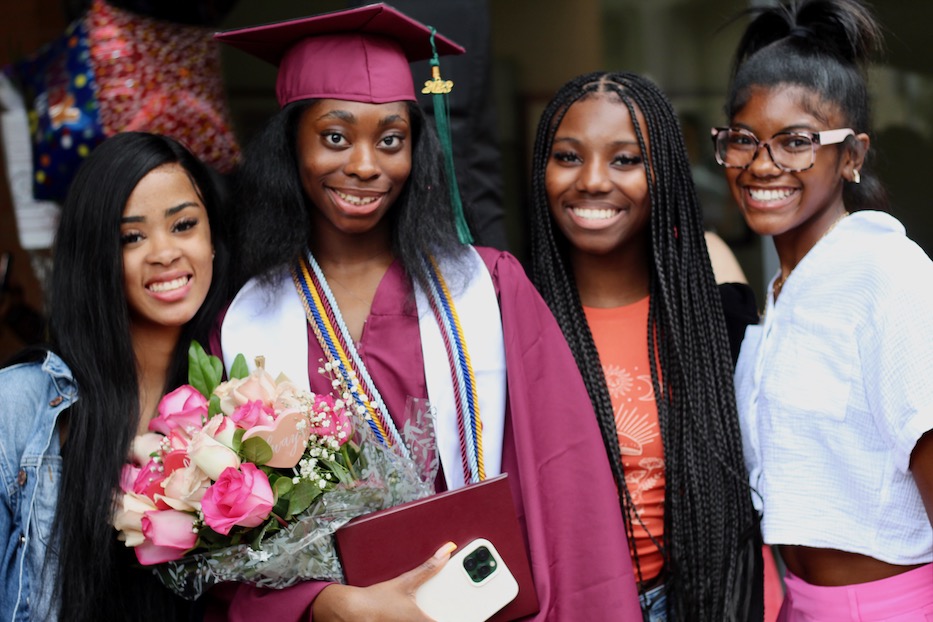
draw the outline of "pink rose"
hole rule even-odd
[[[215,531],[224,535],[228,535],[233,526],[254,527],[262,524],[270,515],[273,505],[273,494],[266,474],[251,463],[243,463],[239,471],[233,468],[227,468],[207,491],[201,501],[204,522]]]
[[[276,395],[276,384],[272,377],[262,368],[256,367],[247,377],[240,379],[233,379],[219,385],[214,392],[220,399],[222,412],[228,416],[232,415],[237,408],[252,401],[259,401],[271,407]]]
[[[118,499],[113,516],[113,525],[119,532],[118,539],[125,542],[126,547],[136,547],[144,543],[141,523],[144,513],[156,510],[156,506],[150,498],[130,492],[126,492]]]
[[[256,426],[272,425],[275,420],[275,413],[271,407],[257,400],[247,402],[247,403],[236,408],[229,418],[236,423],[238,427],[245,429],[249,429]]]
[[[150,459],[149,463],[139,470],[131,489],[134,493],[145,496],[153,500],[159,509],[169,509],[168,505],[158,497],[163,491],[164,480],[172,475],[175,470],[186,468],[187,454],[182,450],[176,450],[162,456]]]
[[[171,451],[162,456],[162,465],[164,478],[170,475],[176,470],[181,469],[186,467],[188,463],[188,459],[187,450],[181,449]]]
[[[186,451],[190,442],[192,435],[179,429],[174,429],[163,441],[163,451],[172,451],[179,450]]]
[[[196,544],[198,536],[194,529],[196,517],[189,513],[170,509],[166,510],[145,512],[141,520],[142,532],[146,540],[142,545],[136,547],[135,551],[138,561],[143,565],[151,565],[179,559]]]
[[[149,430],[163,434],[167,436],[174,430],[179,430],[190,436],[193,431],[201,429],[208,413],[208,400],[190,385],[182,385],[182,386],[163,397],[158,406],[159,415],[151,420],[149,424]]]
[[[123,492],[129,492],[133,491],[135,482],[139,475],[141,468],[129,463],[125,463],[121,469],[120,488]]]
[[[194,435],[189,446],[187,454],[191,462],[195,464],[213,480],[217,480],[226,468],[231,467],[235,469],[240,466],[240,458],[233,450],[212,437],[204,430],[200,430]]]
[[[152,458],[148,463],[138,470],[137,475],[131,489],[135,493],[139,495],[143,495],[152,499],[156,493],[161,490],[161,482],[165,479],[164,471],[160,459]]]
[[[316,413],[312,418],[311,434],[321,437],[330,437],[335,439],[340,446],[350,440],[351,430],[351,423],[342,401],[338,404],[332,396],[317,395],[315,399],[314,412]]]

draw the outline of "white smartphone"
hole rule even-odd
[[[491,542],[479,537],[463,547],[452,556],[440,572],[420,586],[415,594],[416,603],[427,614],[439,622],[484,622],[517,597],[519,589],[518,583]]]

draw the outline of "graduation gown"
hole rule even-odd
[[[642,620],[618,497],[592,407],[571,352],[552,314],[512,255],[491,249],[476,249],[490,273],[500,305],[508,379],[501,471],[507,472],[527,548],[540,606],[534,620]],[[427,393],[417,311],[413,301],[411,283],[397,262],[390,267],[379,286],[357,348],[391,415],[404,412],[408,396],[427,398]],[[205,620],[252,621],[271,618],[279,622],[309,620],[313,599],[329,583],[310,581],[282,590],[261,589],[247,584],[218,585],[206,597]],[[309,377],[313,391],[330,392],[329,381],[317,371],[324,356],[309,327]],[[211,346],[218,355],[220,340],[216,334]]]

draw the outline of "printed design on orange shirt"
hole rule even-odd
[[[632,464],[638,455],[661,453],[657,451],[645,452],[645,446],[660,441],[660,432],[650,412],[645,412],[643,404],[655,402],[654,393],[650,374],[638,374],[638,366],[632,372],[616,365],[603,366],[608,389],[614,403],[618,405],[615,414],[616,425],[622,455],[630,458],[626,461]],[[664,462],[662,458],[650,455],[637,460],[637,468],[626,470],[626,483],[635,505],[641,505],[643,492],[656,486],[664,471]]]

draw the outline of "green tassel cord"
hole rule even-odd
[[[430,63],[432,70],[432,79],[426,82],[421,92],[432,95],[436,128],[444,156],[446,173],[449,181],[450,195],[458,236],[461,243],[466,244],[471,244],[473,239],[465,217],[455,171],[451,138],[447,95],[453,87],[453,81],[443,81],[440,76],[439,62],[435,44],[435,37],[436,31],[432,26],[430,42],[433,54]]]

